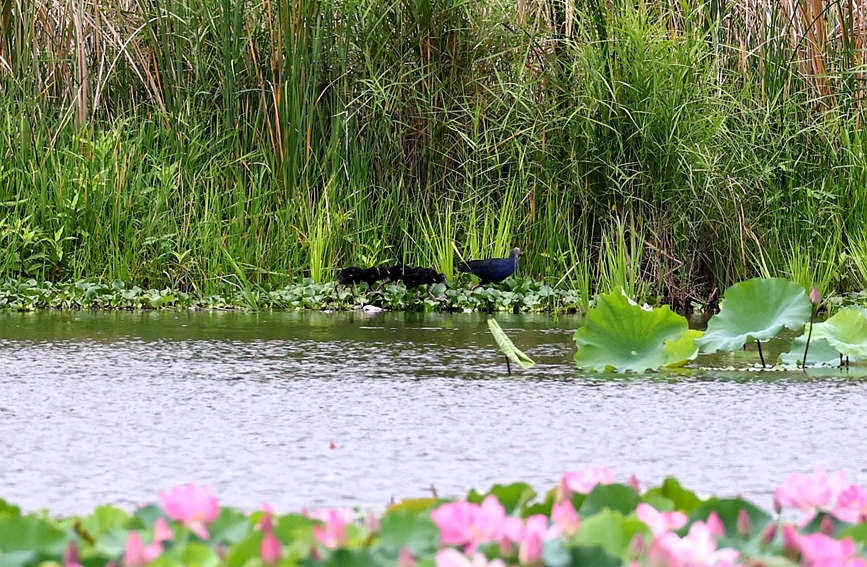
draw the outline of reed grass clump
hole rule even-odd
[[[416,2],[336,0],[53,0],[46,2],[0,2],[0,245],[0,278],[125,280],[146,287],[168,287],[203,293],[224,289],[278,288],[302,277],[330,281],[339,265],[423,262],[449,274],[455,259],[502,256],[516,244],[527,251],[520,271],[559,286],[601,291],[622,280],[640,293],[684,306],[713,297],[729,284],[763,272],[822,282],[830,292],[863,287],[863,246],[858,244],[867,224],[867,159],[863,100],[864,36],[860,12],[840,0],[647,3],[614,2],[421,0]]]

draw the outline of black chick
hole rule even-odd
[[[403,278],[405,286],[409,289],[423,285],[430,285],[436,283],[440,283],[445,281],[445,276],[430,268],[417,267],[406,269]]]
[[[378,281],[383,280],[386,274],[382,274],[380,269],[376,267],[372,267],[362,270],[361,280],[371,285]]]
[[[342,285],[353,285],[362,281],[362,276],[365,271],[361,267],[351,266],[350,267],[344,268],[340,270],[338,278],[338,283]]]

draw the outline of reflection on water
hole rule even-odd
[[[865,477],[863,408],[867,402],[867,384],[853,371],[847,375],[831,369],[809,378],[800,373],[686,370],[631,378],[580,375],[573,367],[571,334],[580,319],[499,314],[501,326],[538,365],[509,379],[482,315],[320,313],[114,312],[0,314],[0,496],[30,509],[46,507],[57,513],[86,512],[99,503],[133,504],[154,499],[158,490],[182,482],[208,483],[228,503],[252,509],[265,499],[284,510],[323,505],[355,505],[380,510],[390,499],[428,494],[432,485],[440,495],[457,495],[501,481],[526,480],[541,489],[553,484],[562,472],[588,464],[612,466],[623,480],[633,473],[649,484],[673,473],[697,491],[745,495],[770,508],[770,490],[790,473],[822,465]],[[753,364],[755,352],[739,352],[710,361],[716,366]],[[777,353],[785,344],[768,347]]]

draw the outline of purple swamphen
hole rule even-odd
[[[459,272],[470,272],[480,278],[480,285],[490,283],[499,283],[514,273],[517,268],[519,256],[524,253],[517,247],[512,249],[510,255],[505,258],[495,258],[479,260],[473,260],[456,265]]]

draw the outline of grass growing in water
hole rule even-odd
[[[554,1],[519,6],[497,0],[480,4],[462,0],[261,2],[162,0],[15,4],[0,17],[0,152],[0,246],[0,277],[66,280],[88,277],[211,293],[226,285],[278,287],[304,276],[325,282],[341,264],[397,261],[451,268],[455,246],[465,258],[502,256],[516,244],[526,250],[520,273],[594,292],[607,290],[618,278],[642,293],[685,304],[762,271],[755,258],[764,258],[768,272],[804,279],[815,277],[836,289],[863,287],[864,246],[853,245],[867,224],[867,158],[860,84],[864,67],[850,13],[819,1],[807,2],[803,14],[774,3],[742,4],[711,4],[570,6]],[[641,238],[628,263],[610,264],[617,257],[610,227],[631,218]],[[843,267],[842,250],[854,258],[853,268]]]

